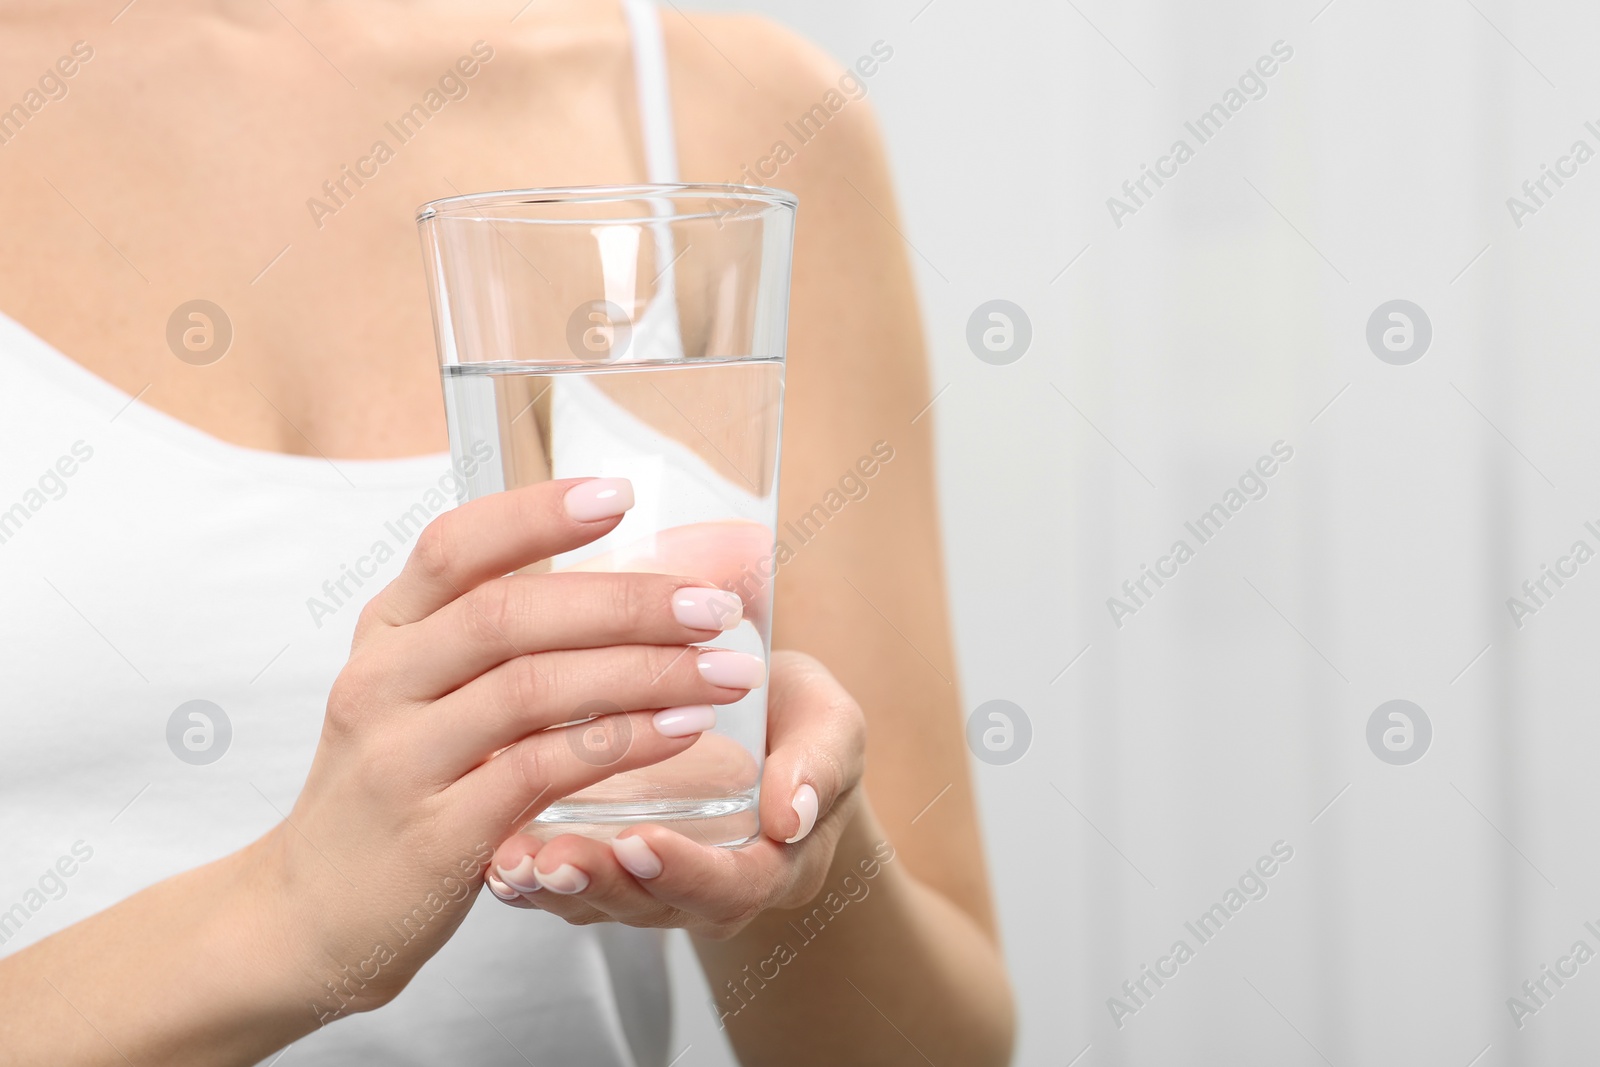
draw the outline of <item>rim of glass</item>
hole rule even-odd
[[[429,201],[417,209],[416,221],[420,223],[438,218],[485,219],[497,208],[549,204],[610,204],[637,201],[640,206],[637,215],[611,216],[589,218],[575,217],[531,218],[525,215],[498,218],[494,221],[537,222],[547,224],[633,224],[725,215],[721,212],[661,213],[652,202],[698,199],[717,199],[759,205],[762,210],[775,207],[797,208],[798,198],[791,192],[770,187],[714,183],[669,183],[602,186],[581,186],[508,190],[458,195]]]

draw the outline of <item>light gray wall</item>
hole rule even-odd
[[[847,63],[884,39],[896,54],[869,86],[888,138],[933,356],[945,528],[967,708],[1001,698],[1025,708],[1034,734],[1027,756],[1010,766],[975,765],[1007,950],[1022,1010],[1018,1064],[1534,1064],[1578,1062],[1600,1050],[1600,961],[1583,967],[1518,1026],[1506,1001],[1600,926],[1595,648],[1600,562],[1584,566],[1518,626],[1506,602],[1580,540],[1600,550],[1600,522],[1593,315],[1600,160],[1587,163],[1518,226],[1506,201],[1581,140],[1600,151],[1600,75],[1594,63],[1600,12],[1572,0],[1529,7],[1496,0],[1167,3],[818,0],[810,4],[726,3],[787,22]],[[1008,367],[980,363],[964,340],[970,313],[993,297],[1020,304],[1032,322],[1032,348]],[[1421,306],[1433,328],[1427,353],[1409,366],[1381,361],[1367,342],[1368,318],[1395,298]],[[1393,766],[1368,743],[1368,719],[1393,698],[1420,705],[1433,728],[1425,759]],[[1280,40],[1294,52],[1208,144],[1184,129]],[[1294,854],[1206,945],[1186,928],[1280,840]],[[1207,544],[1184,530],[1281,440],[1294,454]],[[1106,602],[1181,537],[1198,551],[1138,612],[1115,623]],[[1106,200],[1181,137],[1195,156],[1118,227]],[[1118,1027],[1107,1001],[1182,938],[1196,954]],[[700,991],[679,999],[683,1065],[723,1063]]]

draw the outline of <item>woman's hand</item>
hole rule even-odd
[[[400,576],[366,606],[357,625],[351,658],[333,686],[314,766],[290,816],[252,848],[267,943],[280,945],[318,1021],[387,1003],[448,938],[472,905],[494,846],[555,800],[617,773],[665,760],[693,745],[705,718],[670,709],[736,702],[749,690],[715,685],[706,678],[706,655],[685,655],[686,647],[739,623],[738,599],[699,580],[644,573],[516,574],[517,569],[589,543],[613,529],[633,500],[626,480],[567,480],[489,496],[445,513],[423,531]],[[619,759],[602,768],[578,755],[597,727],[632,739]],[[557,727],[584,718],[589,701],[605,701],[621,712],[578,726]],[[758,658],[720,650],[717,657],[742,657],[745,674],[760,684]]]
[[[690,839],[656,823],[630,828],[608,843],[567,834],[545,842],[524,833],[506,840],[497,851],[489,885],[498,897],[517,906],[538,907],[578,925],[610,920],[641,927],[682,927],[699,936],[720,940],[734,936],[765,909],[798,907],[820,893],[841,832],[858,805],[864,758],[865,719],[857,704],[818,662],[797,652],[774,652],[769,693],[769,752],[763,773],[760,806],[761,837],[743,849],[723,849]]]

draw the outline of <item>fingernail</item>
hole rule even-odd
[[[541,887],[536,878],[537,873],[534,868],[534,857],[525,855],[515,867],[509,870],[497,864],[496,871],[501,879],[506,885],[520,893],[526,894],[538,891]]]
[[[785,840],[788,843],[797,843],[806,837],[813,829],[818,818],[819,800],[816,792],[810,784],[802,784],[796,791],[792,800],[792,806],[800,820],[799,828],[795,835]]]
[[[612,847],[619,864],[636,877],[642,879],[652,879],[662,872],[662,862],[645,840],[637,836],[612,838]]]
[[[541,872],[535,869],[534,874],[542,887],[558,894],[568,895],[582,892],[589,884],[589,878],[584,872],[569,864],[562,864],[550,873]]]
[[[764,681],[766,674],[765,664],[760,657],[746,653],[728,650],[709,650],[698,655],[697,664],[703,678],[711,684],[728,688],[753,689],[759,687]]]
[[[672,606],[674,617],[684,626],[699,629],[725,631],[736,627],[742,619],[743,603],[737,595],[720,589],[703,587],[685,587],[673,593]]]
[[[486,876],[486,883],[493,894],[503,901],[512,901],[518,899],[521,894],[507,886],[504,882],[491,873]]]
[[[711,705],[695,705],[665,709],[652,715],[652,724],[655,730],[663,736],[675,738],[690,736],[712,728],[716,723],[716,711]]]
[[[590,479],[572,487],[566,493],[563,499],[565,510],[573,520],[581,522],[592,522],[615,517],[624,513],[634,505],[633,487],[628,479],[622,478]]]

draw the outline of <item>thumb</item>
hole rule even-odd
[[[788,844],[803,840],[833,807],[841,795],[858,784],[864,767],[865,718],[857,702],[817,660],[800,653],[783,651],[773,653],[769,687],[768,757],[763,775],[760,820],[765,835]]]

